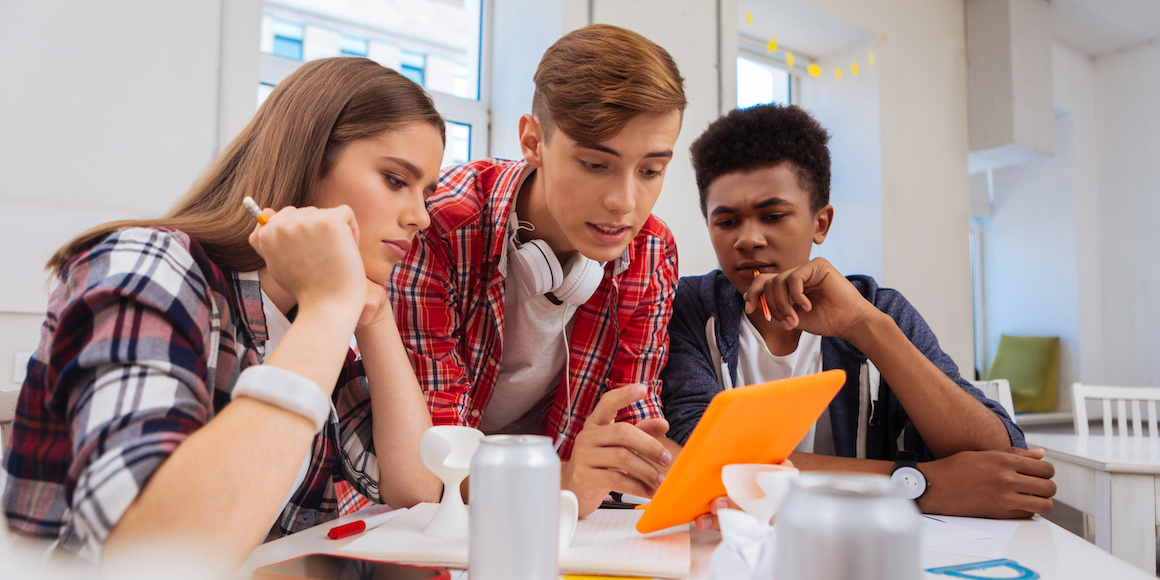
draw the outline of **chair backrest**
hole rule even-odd
[[[1058,405],[1059,337],[1049,336],[1018,336],[1002,334],[989,370],[984,378],[988,380],[1006,379],[1010,381],[1014,409],[1025,413],[1045,413],[1055,411]]]
[[[998,402],[1004,409],[1013,422],[1015,421],[1015,415],[1013,401],[1011,393],[1010,382],[1006,379],[996,379],[987,381],[969,381],[972,385],[981,390],[988,399]]]
[[[1157,437],[1160,432],[1157,427],[1157,403],[1160,399],[1160,387],[1093,386],[1075,382],[1072,389],[1073,405],[1073,417],[1076,433],[1080,436],[1087,436],[1089,432],[1086,401],[1091,400],[1102,400],[1103,427],[1105,436],[1128,437],[1128,410],[1131,413],[1132,437],[1143,437],[1143,417],[1142,408],[1146,406],[1148,433],[1149,437]],[[1115,417],[1117,430],[1113,431],[1113,417]]]

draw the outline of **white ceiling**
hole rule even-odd
[[[777,39],[779,45],[812,59],[836,54],[872,38],[874,34],[799,0],[739,0],[738,5],[739,33],[755,42],[759,46],[764,46],[769,39]],[[746,21],[746,12],[752,15],[752,25]]]
[[[1053,37],[1056,41],[1067,45],[1091,56],[1096,56],[1148,42],[1160,42],[1160,0],[1051,0]]]
[[[1160,43],[1160,0],[1050,0],[1052,11],[1052,27],[1054,40],[1093,57],[1151,42]],[[834,54],[868,39],[872,34],[807,4],[809,0],[739,0],[739,30],[742,35],[763,41],[776,37],[781,44],[815,57]],[[749,25],[745,20],[746,10],[753,15],[753,24]]]

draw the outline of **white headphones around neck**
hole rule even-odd
[[[563,304],[582,305],[593,295],[602,282],[604,274],[602,264],[579,253],[569,260],[566,272],[561,266],[555,254],[546,241],[539,239],[534,239],[520,244],[516,243],[513,237],[509,253],[508,264],[513,277],[525,293],[533,296],[546,295],[554,302]]]

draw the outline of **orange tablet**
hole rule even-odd
[[[722,391],[713,398],[663,482],[635,526],[640,533],[647,533],[693,521],[697,516],[709,512],[710,501],[727,494],[721,476],[724,465],[750,463],[779,463],[787,458],[844,384],[846,375],[841,369]]]

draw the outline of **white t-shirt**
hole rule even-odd
[[[805,332],[801,333],[796,350],[791,354],[780,356],[772,354],[759,332],[747,316],[742,315],[739,331],[738,385],[750,385],[821,372],[822,368],[821,337]],[[828,407],[797,446],[796,451],[826,455],[834,455],[835,451]]]
[[[265,346],[265,352],[263,362],[268,359],[291,326],[291,322],[287,318],[273,303],[263,290],[262,293],[262,300],[267,329],[268,339]],[[279,511],[279,515],[302,483],[308,470],[312,454],[308,451],[289,491]],[[276,519],[272,522],[271,527]]]
[[[544,410],[549,401],[548,396],[558,388],[568,358],[568,335],[578,306],[570,304],[554,304],[544,295],[534,296],[524,293],[519,284],[513,280],[505,286],[503,351],[495,388],[481,419],[480,430],[486,433],[522,433],[539,434]],[[517,224],[518,219],[513,206],[509,224]],[[506,251],[514,251],[510,241]],[[509,235],[514,235],[514,229],[509,228]],[[507,275],[512,271],[509,264]]]

